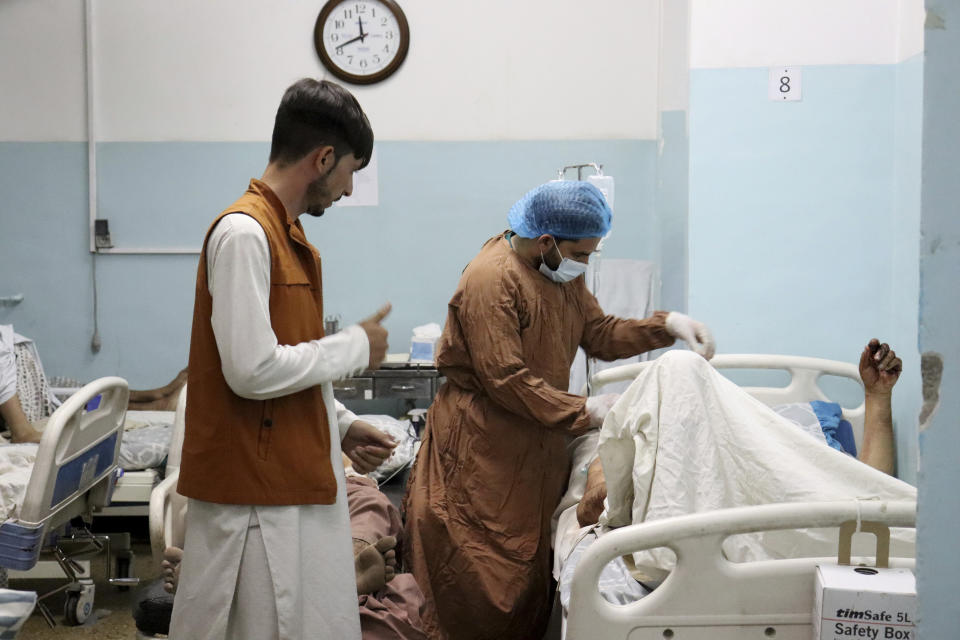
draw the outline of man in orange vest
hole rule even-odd
[[[359,104],[349,92],[334,83],[303,79],[286,90],[276,116],[269,162],[261,180],[252,180],[245,194],[216,218],[207,233],[199,263],[190,351],[185,433],[178,491],[190,499],[180,581],[171,622],[171,637],[194,640],[235,639],[360,638],[352,548],[340,450],[351,458],[357,471],[370,471],[389,455],[393,441],[334,401],[331,382],[382,362],[387,348],[387,333],[380,323],[390,310],[389,304],[365,321],[330,336],[324,336],[320,257],[306,238],[298,217],[303,213],[318,216],[337,199],[352,192],[353,174],[367,165],[372,152],[373,132]]]

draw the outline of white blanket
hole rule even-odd
[[[0,522],[10,519],[16,519],[19,515],[19,510],[23,500],[35,460],[38,444],[10,444],[0,446]]]
[[[600,523],[614,527],[717,509],[772,503],[853,499],[916,500],[916,489],[816,440],[733,384],[697,355],[686,351],[670,351],[653,362],[631,385],[609,413],[601,430],[598,448],[607,484],[607,506]],[[837,554],[837,533],[811,529],[730,537],[723,548],[730,561],[747,561],[784,557],[828,556]],[[894,530],[891,553],[913,557],[913,532]],[[638,564],[672,568],[672,551],[658,550],[635,557]]]

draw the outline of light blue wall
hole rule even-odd
[[[658,262],[660,267],[662,289],[660,309],[687,311],[689,182],[689,157],[690,143],[687,131],[687,112],[682,110],[661,112],[661,134],[660,151],[657,166],[657,197],[655,213],[659,226],[660,245]]]
[[[892,292],[890,300],[890,312],[893,319],[892,338],[907,372],[920,371],[920,350],[918,346],[920,285],[921,156],[922,136],[923,56],[918,55],[898,65],[896,79],[894,148],[895,170],[893,223]],[[917,483],[916,471],[919,459],[918,418],[922,402],[921,378],[917,375],[904,375],[895,389],[894,401],[898,440],[898,469],[903,470],[899,475],[913,484]]]
[[[812,66],[803,68],[803,101],[782,103],[767,99],[768,69],[696,69],[691,72],[690,130],[689,313],[711,325],[722,352],[793,353],[855,362],[865,341],[874,335],[890,342],[909,361],[895,403],[901,457],[899,473],[908,481],[914,478],[916,400],[901,402],[900,394],[919,394],[919,368],[916,362],[916,331],[909,329],[917,307],[916,272],[917,214],[918,171],[900,165],[917,162],[917,152],[901,150],[917,143],[920,96],[917,81],[920,63],[898,65]]]
[[[485,239],[506,228],[506,211],[527,189],[554,177],[557,167],[575,162],[598,161],[617,179],[615,224],[604,255],[652,260],[659,242],[653,219],[657,154],[654,141],[616,140],[608,141],[468,142],[379,142],[379,207],[333,208],[322,219],[304,219],[306,231],[323,256],[326,312],[340,313],[348,324],[363,318],[389,299],[395,308],[387,322],[393,351],[406,351],[413,326],[432,321],[444,323],[447,303],[461,271]],[[102,351],[94,356],[89,349],[92,326],[91,256],[87,251],[86,145],[71,143],[0,143],[0,296],[22,291],[26,301],[11,309],[0,308],[0,321],[37,340],[48,373],[86,379],[108,374],[122,374],[135,388],[162,385],[186,364],[197,255],[102,255],[97,258]],[[261,175],[269,145],[261,143],[101,143],[98,147],[99,216],[108,218],[116,247],[198,247],[211,219],[242,192],[250,177]]]
[[[960,555],[956,552],[960,526],[960,394],[960,304],[957,297],[957,284],[960,273],[960,150],[960,96],[955,83],[960,46],[956,33],[960,12],[956,2],[928,0],[925,42],[922,168],[923,174],[922,196],[920,346],[923,351],[935,351],[942,356],[944,365],[939,408],[927,430],[921,434],[920,499],[918,518],[919,553],[918,562],[919,639],[938,640],[957,637],[960,626],[960,608],[956,605],[960,586]]]

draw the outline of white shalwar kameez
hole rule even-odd
[[[219,504],[190,499],[186,520],[184,554],[169,636],[174,640],[289,640],[323,638],[335,640],[359,640],[361,636],[357,603],[355,575],[340,442],[355,416],[334,400],[331,382],[363,369],[369,360],[369,346],[364,330],[355,325],[329,337],[291,346],[278,345],[269,319],[270,255],[267,239],[259,223],[245,214],[229,214],[216,225],[207,242],[207,275],[213,302],[212,324],[227,381],[240,396],[261,399],[282,396],[320,383],[331,429],[331,461],[337,481],[336,503],[329,505],[257,506]]]

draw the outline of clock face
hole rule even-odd
[[[409,30],[405,16],[399,6],[391,0],[330,0],[322,9],[317,21],[314,34],[316,48],[323,63],[335,76],[349,82],[367,84],[380,81],[392,74],[401,64],[406,55],[409,44]]]

